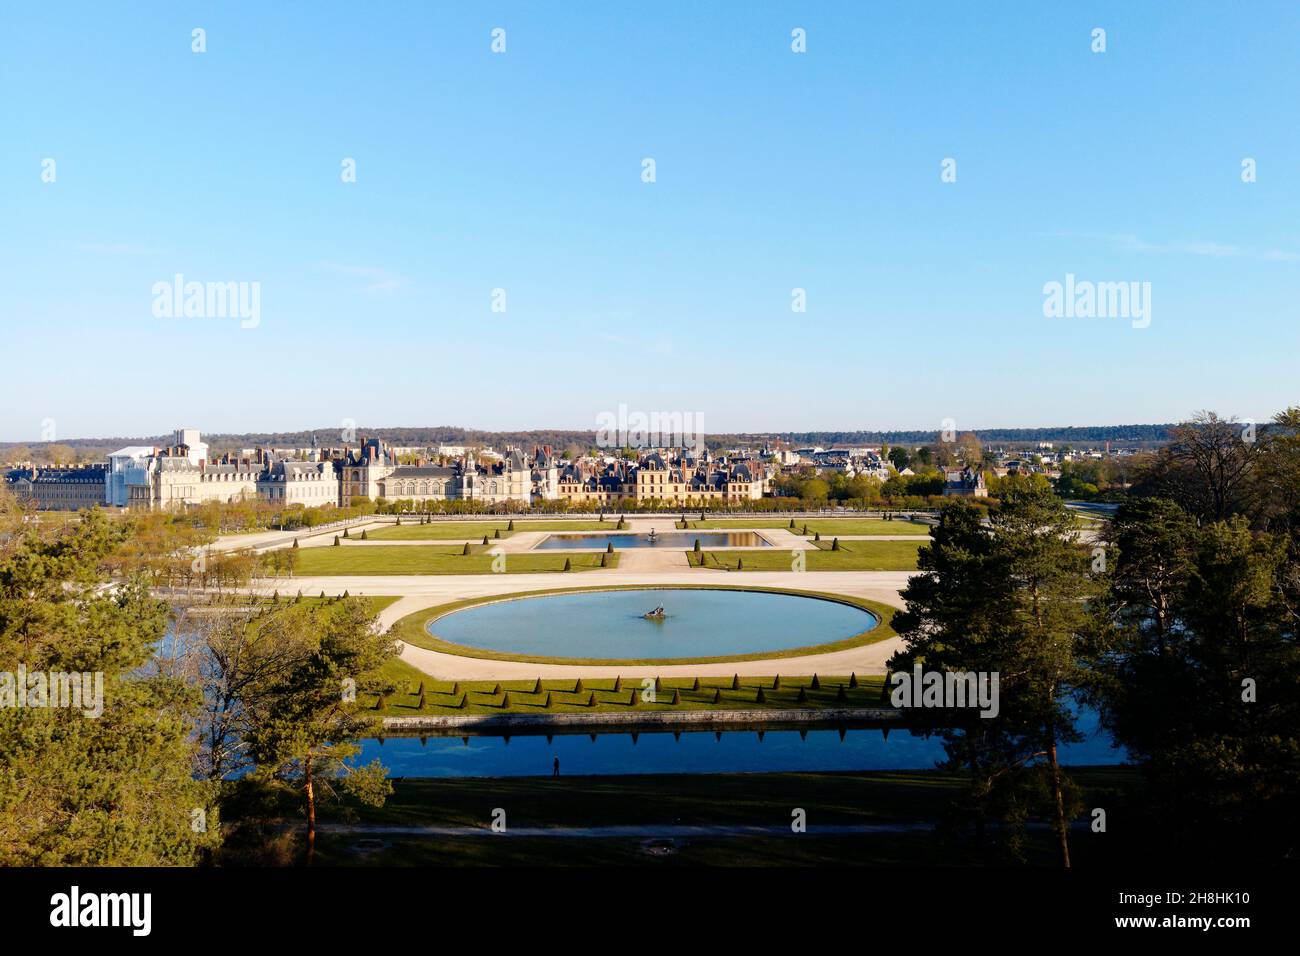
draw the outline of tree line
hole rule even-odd
[[[1001,705],[996,721],[950,710],[922,715],[921,723],[944,740],[948,766],[967,775],[968,789],[954,809],[954,836],[986,861],[1026,859],[1028,820],[1039,815],[1051,819],[1058,860],[1071,866],[1072,823],[1086,814],[1094,835],[1107,810],[1133,843],[1171,859],[1294,860],[1298,828],[1293,811],[1300,796],[1300,457],[1300,408],[1290,408],[1265,433],[1207,412],[1174,429],[1173,440],[1154,457],[1097,539],[1085,542],[1074,517],[1046,484],[1023,477],[1007,478],[988,514],[966,501],[949,501],[919,558],[919,572],[902,593],[907,608],[893,619],[905,646],[889,663],[896,674],[921,666],[942,671],[999,674]],[[1076,714],[1082,704],[1097,708],[1101,723],[1142,770],[1143,790],[1108,807],[1085,807],[1059,760],[1060,745],[1080,739]]]

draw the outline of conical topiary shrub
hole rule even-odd
[[[836,551],[840,550],[840,546],[838,538],[833,539],[831,550]]]
[[[848,685],[850,689],[854,689],[858,687],[858,683],[855,672],[851,673]]]
[[[738,560],[737,571],[743,571],[743,557]]]
[[[464,545],[463,544],[462,556],[467,556],[471,554],[470,544],[466,541]]]
[[[732,683],[730,688],[734,691],[740,690],[740,683],[739,679],[738,674],[734,674]]]
[[[804,688],[800,687],[797,698],[797,703],[806,703],[808,699],[807,694]]]
[[[350,529],[346,527],[343,533],[343,538],[348,539],[349,537],[349,533]]]
[[[614,549],[612,543],[613,542],[608,542],[607,545],[606,553],[610,554],[614,553]]]
[[[333,539],[333,546],[341,546],[340,536],[335,535]]]
[[[565,562],[563,569],[564,572],[570,572],[572,569],[571,560],[566,557]]]
[[[766,696],[762,687],[760,686],[757,690],[756,694],[755,703],[766,703]]]
[[[294,549],[298,549],[300,547],[299,543],[299,539],[295,538],[293,542],[292,546]]]
[[[793,530],[797,528],[794,520],[795,519],[791,518],[789,524],[789,529]]]
[[[814,537],[814,541],[816,542],[820,542],[820,534],[819,532],[815,532]]]
[[[810,683],[810,688],[814,690],[820,690],[820,683],[817,675],[815,672]]]
[[[605,553],[601,555],[600,566],[602,568],[607,568],[608,566],[609,553]]]
[[[489,538],[485,533],[481,541],[482,545],[487,546],[489,543]]]
[[[507,531],[514,532],[514,524],[513,519],[510,519],[508,523]]]
[[[368,531],[363,528],[361,535],[361,540],[368,540]]]

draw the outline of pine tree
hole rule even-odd
[[[1048,794],[1062,865],[1069,867],[1066,785],[1056,756],[1059,742],[1079,740],[1072,713],[1061,698],[1064,688],[1087,682],[1082,669],[1082,650],[1099,584],[1087,572],[1089,555],[1074,545],[1075,520],[1051,488],[1029,481],[1009,481],[1001,492],[1000,507],[988,515],[970,501],[947,503],[928,545],[920,549],[919,572],[902,592],[907,608],[892,621],[906,646],[887,662],[891,671],[911,671],[914,661],[923,660],[927,670],[1000,674],[998,719],[970,721],[964,729],[941,729],[951,766],[969,769],[971,776],[970,804],[974,806],[977,845],[984,840],[984,816],[998,807],[1024,802],[1041,786]],[[1007,824],[1013,838],[1023,826],[1019,816]],[[1032,763],[1035,754],[1046,755],[1046,765]]]
[[[188,866],[199,862],[221,842],[215,786],[192,774],[198,743],[192,732],[202,703],[196,691],[147,667],[168,626],[168,604],[153,597],[145,579],[112,579],[105,569],[109,563],[136,560],[126,548],[139,531],[134,520],[110,522],[95,510],[60,526],[25,521],[5,490],[0,492],[0,665],[11,677],[20,665],[30,674],[55,672],[102,674],[102,712],[90,719],[86,710],[60,707],[7,707],[0,711],[0,866]],[[207,812],[206,832],[195,832],[191,825],[195,808]],[[161,541],[167,553],[182,546],[179,540]]]

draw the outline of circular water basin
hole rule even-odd
[[[527,656],[621,660],[669,659],[761,654],[841,641],[877,627],[879,618],[855,604],[794,594],[744,590],[657,588],[595,591],[534,596],[471,606],[436,618],[428,626],[429,633],[443,640],[468,647]],[[646,618],[646,614],[662,607],[663,617]]]

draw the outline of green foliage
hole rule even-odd
[[[146,666],[166,626],[167,606],[149,595],[142,570],[113,583],[108,571],[132,531],[128,523],[109,523],[97,511],[52,530],[46,525],[8,523],[14,511],[0,491],[0,670],[102,674],[102,714],[93,717],[67,707],[0,707],[0,865],[77,866],[158,866],[194,864],[219,843],[219,819],[211,787],[190,774],[196,746],[189,732],[200,701],[193,688]]]
[[[917,720],[934,719],[953,769],[968,770],[972,784],[965,807],[983,836],[982,819],[993,815],[1003,821],[1001,852],[1018,859],[1023,843],[1025,806],[1036,806],[1055,820],[1063,863],[1069,864],[1066,822],[1074,809],[1067,801],[1068,786],[1055,760],[1058,743],[1080,739],[1065,699],[1068,689],[1087,685],[1089,677],[1084,665],[1092,629],[1088,608],[1101,589],[1088,573],[1087,553],[1074,545],[1075,519],[1049,489],[1026,484],[1009,490],[986,527],[983,510],[966,500],[946,504],[930,544],[919,551],[919,571],[902,593],[908,608],[892,620],[906,647],[889,661],[890,671],[909,671],[920,661],[926,670],[999,674],[999,716],[984,720],[969,709],[965,713],[912,711]]]

